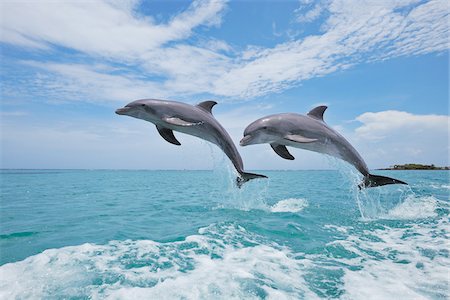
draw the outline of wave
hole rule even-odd
[[[19,262],[6,264],[0,267],[0,299],[24,298],[68,298],[155,299],[187,299],[212,298],[216,299],[301,298],[314,299],[318,297],[306,287],[303,277],[302,265],[297,264],[290,249],[271,243],[263,244],[254,236],[238,225],[231,224],[224,226],[212,226],[201,229],[199,235],[188,236],[183,242],[160,243],[148,240],[134,241],[113,241],[105,245],[86,244],[48,250]]]
[[[29,237],[40,233],[38,232],[30,232],[27,231],[23,232],[18,232],[7,234],[0,234],[0,239],[11,239],[16,238]]]
[[[439,202],[434,196],[429,196],[417,197],[413,195],[409,195],[404,202],[401,203],[389,211],[383,218],[388,219],[417,219],[424,218],[437,217],[438,215],[437,210],[439,206]]]
[[[441,189],[450,190],[450,185],[448,184],[440,184],[442,185],[436,184],[431,184],[430,186],[434,189]]]
[[[273,212],[292,212],[294,213],[302,211],[304,208],[308,207],[308,202],[306,199],[296,198],[288,198],[290,199],[281,200],[272,206],[270,207],[270,211]]]
[[[449,296],[448,267],[450,263],[448,244],[449,223],[447,218],[443,218],[435,224],[424,223],[420,224],[414,224],[405,228],[387,228],[370,230],[364,230],[363,234],[352,234],[346,240],[333,242],[333,246],[340,246],[347,251],[354,254],[355,258],[341,261],[350,265],[345,271],[342,281],[345,291],[344,299],[445,299]]]
[[[445,299],[448,295],[448,267],[450,260],[448,246],[449,222],[447,216],[433,221],[403,225],[399,228],[376,225],[372,228],[353,226],[324,225],[325,230],[339,233],[338,238],[308,254],[278,244],[250,231],[235,223],[214,224],[200,229],[198,234],[189,236],[181,241],[164,243],[148,240],[112,241],[104,245],[86,244],[55,249],[50,249],[19,262],[6,264],[0,267],[0,299],[78,298],[101,299],[314,299],[326,298],[353,299]]]

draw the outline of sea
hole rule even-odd
[[[90,170],[1,170],[0,243],[0,299],[449,299],[450,259],[449,225],[450,193],[449,171],[373,171],[374,174],[389,176],[408,182],[409,186],[395,185],[359,190],[357,186],[361,178],[352,168],[335,161],[333,170],[256,171],[270,178],[249,181],[240,190],[236,187],[234,170],[227,164],[218,164],[210,171]]]

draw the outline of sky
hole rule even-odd
[[[290,150],[297,160],[286,161],[276,155],[268,145],[237,146],[245,127],[253,121],[266,115],[285,112],[306,113],[317,105],[328,105],[324,120],[351,142],[372,169],[407,163],[449,165],[449,3],[444,0],[429,1],[415,0],[376,0],[224,1],[220,0],[178,1],[97,0],[85,1],[0,1],[0,57],[1,103],[0,110],[1,168],[162,169],[209,169],[223,163],[224,157],[217,148],[197,138],[175,132],[182,145],[178,147],[164,141],[151,123],[115,114],[114,110],[136,99],[153,98],[176,100],[192,104],[211,99],[217,101],[212,113],[230,134],[242,156],[246,169],[330,169],[334,165],[323,155],[299,149]]]

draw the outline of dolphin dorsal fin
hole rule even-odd
[[[324,122],[323,115],[325,111],[327,108],[327,106],[318,106],[316,107],[307,113],[307,115],[311,117],[319,120]]]
[[[214,101],[204,101],[198,104],[197,105],[197,106],[208,112],[212,114],[212,108],[218,103]]]

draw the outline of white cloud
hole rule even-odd
[[[296,21],[302,23],[308,23],[313,21],[317,19],[327,8],[327,3],[323,1],[320,1],[315,3],[315,4],[311,9],[310,4],[312,3],[300,3],[302,4],[298,10],[297,8],[294,12],[296,16]]]
[[[433,163],[437,165],[448,165],[449,161],[449,149],[450,117],[445,115],[418,115],[401,111],[384,111],[380,112],[368,112],[361,115],[355,119],[363,124],[355,129],[354,135],[349,136],[358,146],[370,167],[385,167],[392,164],[413,162],[429,164]]]
[[[167,22],[158,23],[150,17],[139,15],[135,10],[136,2],[98,1],[92,2],[63,1],[43,4],[38,2],[2,2],[1,40],[7,43],[56,51],[53,45],[74,49],[103,65],[121,63],[127,72],[118,74],[104,70],[100,72],[89,66],[78,67],[98,73],[92,74],[88,90],[104,90],[108,75],[118,84],[112,87],[114,95],[126,96],[146,89],[147,94],[193,95],[205,93],[232,98],[248,98],[279,92],[299,84],[303,80],[326,75],[362,62],[382,60],[405,55],[416,55],[445,50],[449,48],[449,7],[445,0],[417,1],[358,1],[338,0],[318,2],[309,13],[308,20],[312,20],[326,11],[327,18],[321,28],[321,33],[287,41],[270,48],[249,45],[240,51],[233,48],[224,41],[203,35],[187,40],[195,35],[194,31],[200,26],[214,26],[220,24],[226,8],[225,1],[195,1],[185,10],[175,15]],[[68,59],[62,63],[48,62],[47,70],[67,77],[59,83],[67,83],[69,87],[51,85],[43,88],[77,89],[86,90],[86,81],[73,79],[73,74],[61,71],[62,65],[67,64],[67,70],[79,62]],[[309,8],[313,5],[308,1],[303,1]],[[95,93],[88,97],[95,102]],[[130,83],[135,80],[137,88]]]
[[[303,80],[321,76],[343,69],[365,60],[370,61],[390,58],[405,55],[415,55],[444,50],[449,47],[448,28],[449,8],[445,1],[430,1],[423,4],[415,5],[415,1],[401,1],[397,2],[379,1],[344,1],[337,0],[329,2],[328,10],[330,15],[323,27],[323,34],[308,36],[301,40],[284,43],[270,49],[263,49],[254,54],[252,60],[243,62],[233,67],[223,76],[217,79],[213,93],[230,96],[252,97],[283,90],[297,84]],[[413,8],[408,11],[409,5]]]
[[[167,48],[161,49],[160,51],[149,53],[145,57],[144,63],[145,69],[159,74],[163,74],[169,78],[163,84],[168,88],[181,94],[185,93],[194,94],[198,94],[206,92],[217,94],[213,92],[213,88],[214,79],[219,77],[227,70],[227,66],[231,63],[231,59],[225,55],[208,49],[187,45],[182,44]]]
[[[95,65],[91,66],[76,64],[42,63],[26,61],[22,64],[47,71],[46,73],[36,76],[32,84],[36,86],[37,91],[40,85],[46,88],[36,92],[42,94],[49,99],[48,102],[63,102],[68,100],[72,100],[88,102],[115,102],[122,103],[137,99],[148,98],[149,93],[156,98],[166,98],[170,96],[163,86],[150,81],[147,81],[132,74],[120,75],[114,74],[110,71],[120,71],[120,69],[114,70],[104,65]]]
[[[419,135],[433,133],[433,135],[437,133],[444,133],[449,131],[449,117],[442,115],[415,115],[407,112],[390,110],[392,111],[375,112],[367,112],[357,117],[356,120],[364,124],[355,130],[358,135],[359,136],[366,139],[373,139],[378,140],[383,139],[395,133],[400,131],[404,134],[408,134]]]
[[[224,2],[216,0],[208,1],[194,1],[187,10],[175,16],[167,24],[155,24],[154,20],[149,17],[136,15],[133,10],[135,2],[104,1],[98,0],[86,2],[82,1],[38,2],[31,1],[1,2],[2,11],[1,32],[0,38],[2,42],[31,47],[47,48],[53,44],[100,56],[125,59],[139,58],[142,54],[156,49],[168,42],[180,40],[189,37],[195,27],[218,25],[220,21],[220,13],[224,7]]]
[[[210,50],[214,52],[228,52],[233,51],[232,47],[224,41],[222,40],[214,39],[210,39],[202,43],[198,43],[201,45],[206,49]]]

